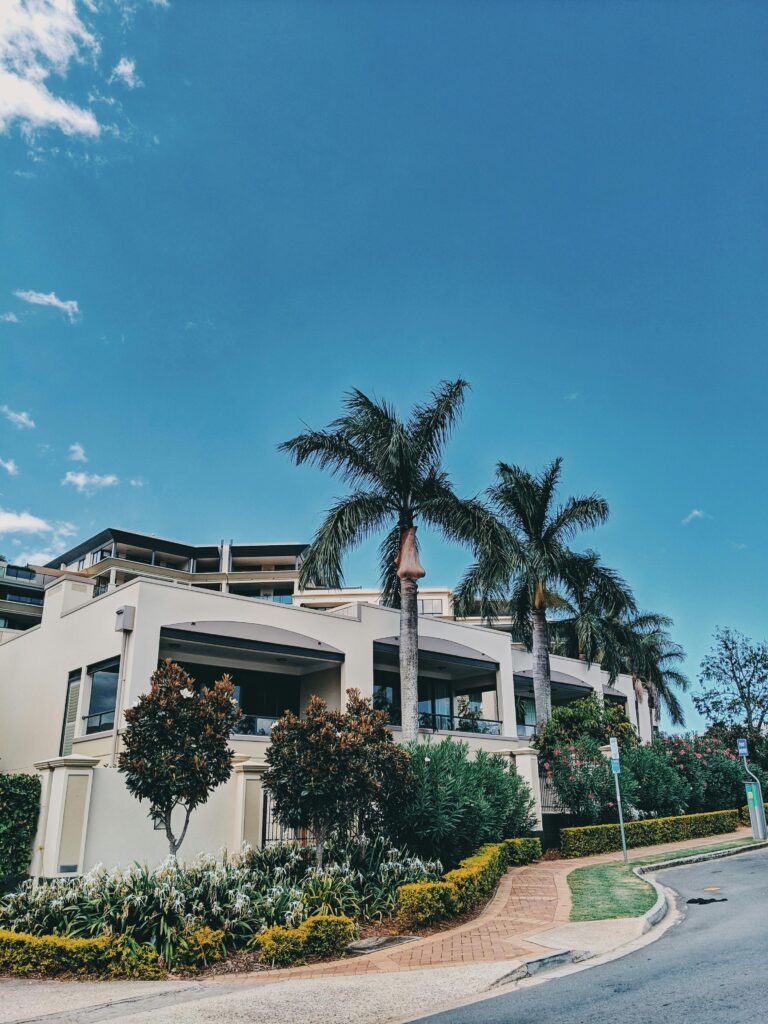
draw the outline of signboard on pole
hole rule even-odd
[[[747,740],[744,738],[737,739],[738,756],[744,758],[748,756]]]
[[[611,761],[612,771],[614,775],[619,775],[621,770],[620,765],[620,758],[612,758]]]
[[[613,759],[618,760],[620,756],[618,744],[618,741],[616,737],[610,737],[609,741],[611,757]]]
[[[628,860],[621,795],[619,780],[620,770],[620,756],[617,737],[610,737],[609,741],[611,757],[611,764],[614,777],[622,845],[624,863],[627,864]]]

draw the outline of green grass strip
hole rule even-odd
[[[669,860],[706,853],[751,846],[755,844],[757,840],[751,838],[740,840],[695,847],[682,848],[678,850],[637,858],[631,858],[631,865],[638,866],[662,862]]]
[[[656,901],[656,892],[650,884],[634,875],[631,869],[622,863],[608,862],[575,869],[567,877],[572,897],[571,921],[587,921],[640,916],[650,909]]]

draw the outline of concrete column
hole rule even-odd
[[[509,752],[513,759],[516,772],[529,786],[535,802],[536,828],[542,830],[542,804],[538,765],[538,751],[530,747],[518,747]]]
[[[267,765],[262,761],[241,755],[236,758],[234,770],[236,790],[234,811],[230,841],[233,852],[238,852],[245,842],[254,849],[262,846],[264,794],[262,777]]]
[[[505,657],[500,664],[497,673],[497,693],[499,708],[498,715],[502,723],[501,727],[502,735],[513,738],[517,738],[517,728],[514,683],[514,671],[510,647],[509,658]]]
[[[48,877],[81,873],[88,823],[88,816],[94,768],[99,762],[98,758],[73,755],[35,763],[35,768],[43,774],[41,809],[30,872],[35,877]]]
[[[115,589],[116,585],[116,568],[112,567],[109,572],[109,577],[108,590],[111,591]]]

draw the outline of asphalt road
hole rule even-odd
[[[565,1024],[750,1024],[767,1020],[768,1007],[768,850],[660,872],[659,880],[678,893],[685,918],[655,942],[615,961],[470,1005],[420,1018],[430,1024]],[[688,898],[723,898],[727,901],[700,905],[687,905]],[[721,887],[717,892],[704,891],[707,886]]]

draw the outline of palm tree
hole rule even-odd
[[[686,657],[683,648],[672,641],[668,631],[673,623],[669,617],[656,613],[632,613],[626,611],[617,617],[606,619],[603,628],[602,651],[599,660],[612,682],[622,673],[630,674],[639,700],[647,693],[651,707],[664,706],[674,725],[684,726],[684,712],[675,690],[688,691],[689,681],[679,667]]]
[[[502,532],[497,521],[479,499],[459,499],[441,465],[444,446],[459,418],[468,384],[463,380],[443,381],[431,394],[431,400],[415,406],[407,420],[400,419],[391,404],[370,398],[355,388],[344,397],[344,414],[323,430],[308,430],[278,446],[299,464],[308,463],[330,470],[353,488],[352,493],[338,499],[326,515],[302,563],[298,586],[342,587],[343,581],[342,561],[345,553],[378,531],[387,530],[379,548],[383,604],[400,608],[400,676],[403,739],[414,740],[418,732],[418,647],[417,580],[425,574],[418,557],[416,528],[419,521],[476,551],[498,546]]]
[[[458,588],[456,599],[458,614],[469,614],[479,599],[481,616],[489,621],[506,609],[532,649],[534,694],[537,724],[541,725],[551,717],[551,688],[548,614],[566,612],[579,593],[589,590],[601,605],[617,609],[635,607],[630,591],[619,575],[604,566],[594,552],[579,553],[569,548],[569,542],[579,531],[593,528],[607,520],[608,504],[601,496],[570,497],[560,507],[554,504],[562,461],[559,457],[536,476],[521,467],[498,463],[496,483],[488,489],[488,495],[504,530],[504,550],[483,549],[476,563],[468,570]]]

